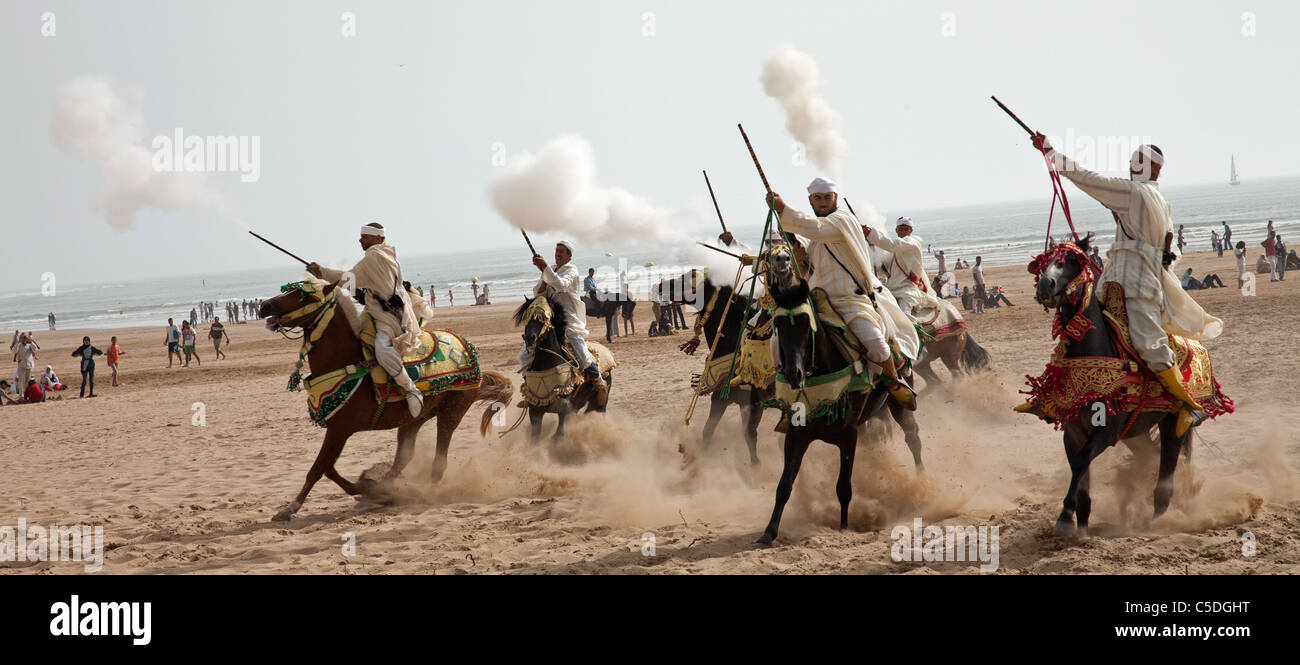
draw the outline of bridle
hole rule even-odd
[[[1076,308],[1076,314],[1068,321],[1061,321],[1060,308],[1064,303],[1057,303],[1057,315],[1053,323],[1053,338],[1058,338],[1064,335],[1076,341],[1081,340],[1092,326],[1086,315],[1086,311],[1092,303],[1096,278],[1091,268],[1091,263],[1084,251],[1073,242],[1062,242],[1035,258],[1030,270],[1035,276],[1035,289],[1043,272],[1051,265],[1065,266],[1068,256],[1074,255],[1081,270],[1064,288],[1063,292],[1066,301]]]
[[[303,341],[295,368],[289,377],[288,390],[293,391],[298,389],[301,383],[301,371],[304,361],[314,345],[321,337],[331,321],[336,309],[337,300],[334,292],[323,299],[314,282],[302,281],[281,286],[281,293],[287,293],[295,290],[299,292],[300,306],[281,315],[277,315],[273,330],[279,333],[287,339]],[[301,334],[295,338],[288,333],[300,328]]]

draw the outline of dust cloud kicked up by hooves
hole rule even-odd
[[[99,172],[99,190],[91,202],[91,209],[117,231],[130,230],[137,214],[148,208],[166,212],[197,209],[239,226],[225,201],[205,185],[202,174],[155,170],[152,161],[153,153],[147,145],[151,139],[141,111],[143,94],[140,89],[121,89],[105,77],[84,74],[61,87],[54,109],[50,130],[55,143],[64,152],[94,165]]]
[[[489,196],[496,210],[511,223],[530,232],[549,233],[587,243],[628,242],[632,237],[649,245],[680,243],[688,239],[670,223],[674,213],[620,187],[602,185],[599,180],[595,150],[586,139],[574,135],[563,135],[549,141],[536,152],[522,152],[509,157],[489,184]]]

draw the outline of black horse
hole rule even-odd
[[[706,279],[701,279],[705,286],[697,295],[703,297],[687,298],[685,303],[701,311],[711,307],[702,327],[705,350],[712,347],[714,359],[734,356],[738,350],[741,333],[746,324],[745,315],[748,296],[733,295],[731,286],[716,287]],[[745,438],[749,451],[751,464],[757,466],[759,462],[757,451],[758,428],[762,417],[762,402],[774,396],[774,387],[770,385],[761,389],[748,384],[743,388],[739,386],[733,387],[725,398],[719,389],[710,394],[710,411],[703,430],[703,449],[707,449],[719,422],[729,405],[735,405],[742,409],[745,421]],[[770,319],[770,314],[763,309],[755,323],[755,328],[762,328]],[[681,345],[681,350],[692,355],[696,352],[696,344],[693,340]],[[749,339],[770,339],[770,333],[762,337],[749,336]],[[751,316],[759,307],[755,302],[751,307]],[[724,309],[727,315],[723,320]]]
[[[1093,424],[1098,410],[1084,408],[1074,418],[1064,423],[1064,446],[1072,477],[1054,531],[1059,534],[1074,533],[1076,520],[1080,535],[1086,535],[1091,506],[1089,491],[1089,468],[1091,461],[1115,443],[1126,428],[1125,442],[1138,453],[1143,445],[1149,449],[1152,428],[1159,428],[1160,450],[1159,472],[1154,495],[1154,519],[1167,511],[1173,492],[1172,480],[1180,451],[1190,460],[1192,429],[1177,437],[1177,413],[1152,410],[1142,412],[1131,422],[1133,411],[1105,417],[1103,426]],[[1060,321],[1068,322],[1081,312],[1091,326],[1080,339],[1068,341],[1065,352],[1066,358],[1087,357],[1124,358],[1112,340],[1100,303],[1100,294],[1079,303],[1069,287],[1084,270],[1090,271],[1094,281],[1100,273],[1080,257],[1089,251],[1090,236],[1076,243],[1060,243],[1030,265],[1030,272],[1037,275],[1035,300],[1046,308],[1055,308]]]
[[[821,415],[801,425],[791,422],[784,440],[784,467],[776,492],[774,509],[770,520],[758,543],[768,545],[776,538],[781,517],[809,444],[816,439],[838,446],[840,452],[840,468],[836,490],[841,508],[840,530],[848,529],[848,509],[852,496],[851,478],[860,425],[887,404],[894,419],[903,429],[918,472],[923,471],[919,433],[913,413],[895,401],[883,386],[878,384],[873,390],[850,393],[843,417],[836,419]],[[802,280],[787,281],[788,286],[775,279],[768,282],[778,312],[775,316],[775,328],[780,350],[781,370],[793,389],[804,388],[806,377],[830,374],[849,366],[849,361],[837,350],[824,323],[813,327],[811,310],[798,311],[809,299],[809,286]],[[910,373],[900,372],[900,378],[910,381]]]
[[[562,306],[554,299],[540,297],[524,300],[514,315],[515,325],[524,325],[523,341],[533,358],[526,372],[537,372],[554,369],[563,365],[572,365],[580,381],[583,372],[565,354],[562,334],[566,313]],[[558,427],[552,439],[562,439],[565,419],[569,414],[579,412],[585,407],[587,412],[605,412],[608,401],[608,390],[612,388],[612,370],[605,377],[607,388],[605,400],[597,399],[593,385],[589,382],[582,382],[566,396],[557,396],[544,405],[527,405],[530,424],[530,440],[539,440],[543,416],[549,412],[558,415]],[[542,308],[534,308],[533,303],[540,298],[549,306],[549,313]],[[525,377],[525,388],[529,385]]]
[[[630,319],[636,304],[634,300],[621,298],[607,291],[597,293],[595,298],[590,291],[582,297],[585,307],[587,316],[604,319],[606,326],[606,341],[611,343],[613,338],[618,332],[617,316],[621,313],[624,319]]]

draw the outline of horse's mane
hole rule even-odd
[[[344,286],[344,281],[332,289],[336,300],[336,307],[343,315],[354,335],[359,335],[362,325],[361,319],[363,308],[356,300],[350,290]],[[303,280],[312,284],[320,294],[325,292],[330,283],[307,273]]]
[[[537,298],[545,296],[537,296],[533,298],[525,297],[523,302],[513,314],[513,322],[517,325],[523,325],[527,320],[529,308]],[[554,298],[545,298],[553,311],[552,320],[562,322],[565,320],[565,310]]]
[[[529,298],[525,297],[522,302],[513,315],[513,321],[516,326],[523,324],[525,320],[529,306],[530,306],[535,298]]]

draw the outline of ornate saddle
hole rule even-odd
[[[766,408],[777,408],[787,415],[792,415],[798,402],[805,406],[804,417],[809,420],[823,416],[834,423],[846,415],[851,393],[873,389],[876,383],[871,370],[874,364],[868,360],[859,340],[848,331],[845,321],[832,307],[825,292],[819,288],[811,292],[811,304],[806,303],[792,310],[776,309],[772,317],[814,313],[814,334],[818,325],[826,327],[827,337],[848,364],[837,372],[808,377],[801,390],[795,390],[784,375],[778,372],[775,377],[775,396],[761,404]],[[890,347],[893,352],[895,363],[901,373],[911,362],[897,350],[891,342]]]
[[[413,352],[403,354],[403,366],[408,375],[425,395],[434,395],[447,390],[466,390],[476,388],[482,383],[476,347],[451,330],[436,330],[432,332],[420,330],[419,345]],[[375,386],[377,398],[388,402],[400,401],[404,398],[400,388],[390,384],[390,377],[382,367],[375,362],[369,371]],[[375,328],[373,318],[367,314],[364,318],[359,336],[363,343],[363,355],[369,365],[374,359]]]
[[[542,407],[548,406],[558,398],[570,396],[577,388],[588,380],[581,369],[577,367],[571,347],[566,341],[563,349],[570,362],[546,370],[524,371],[524,380],[520,387],[520,395],[524,402],[531,406]],[[594,342],[587,342],[588,349],[594,358],[601,375],[607,379],[617,364],[612,353],[604,345]]]
[[[1182,406],[1144,366],[1131,341],[1123,288],[1117,283],[1109,282],[1104,285],[1101,305],[1108,330],[1123,358],[1089,357],[1066,358],[1065,352],[1069,339],[1080,340],[1090,327],[1085,319],[1054,323],[1053,335],[1061,340],[1040,377],[1025,376],[1030,390],[1022,390],[1041,419],[1051,422],[1059,430],[1089,404],[1102,401],[1110,415],[1132,411],[1135,415],[1150,410],[1177,412]],[[1234,411],[1233,401],[1223,393],[1213,373],[1209,352],[1197,341],[1170,334],[1169,345],[1175,356],[1174,367],[1186,391],[1211,418]],[[1092,298],[1092,285],[1088,283],[1083,298]]]
[[[938,307],[913,311],[914,317],[921,330],[928,335],[931,339],[936,340],[961,334],[967,327],[964,319],[957,308],[949,301],[940,298]]]

